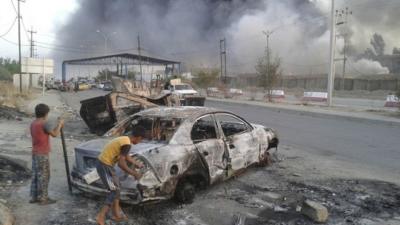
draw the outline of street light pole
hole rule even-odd
[[[335,21],[334,10],[335,0],[331,0],[331,24],[330,43],[330,68],[328,77],[327,104],[328,106],[332,106],[332,95],[334,83],[335,69],[335,64],[334,60],[335,56],[335,49],[336,43],[335,45],[336,40],[335,35],[335,25],[336,27]]]
[[[106,50],[108,50],[108,46],[107,44],[109,37],[108,39],[107,35],[99,30],[96,30],[97,33],[101,34],[104,39],[105,42],[104,47],[104,55],[106,56],[108,51]],[[107,81],[108,79],[108,67],[105,71],[106,79]],[[116,34],[116,32],[111,33],[114,34]]]

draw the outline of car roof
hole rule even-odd
[[[230,112],[225,111],[209,107],[189,106],[181,106],[177,107],[158,107],[145,110],[140,112],[134,115],[146,116],[172,118],[194,119],[205,114],[221,112],[225,112],[230,113]]]

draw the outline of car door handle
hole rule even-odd
[[[206,151],[204,151],[203,154],[204,156],[208,156],[210,154]]]

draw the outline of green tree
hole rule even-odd
[[[193,82],[198,86],[204,88],[210,87],[210,86],[214,85],[217,80],[219,73],[220,72],[216,69],[213,69],[209,70],[201,70],[197,72],[193,75]]]
[[[12,75],[4,66],[0,65],[0,80],[12,80]]]
[[[281,60],[279,57],[275,57],[272,61],[267,58],[269,58],[267,52],[265,55],[260,58],[259,59],[255,68],[256,68],[257,74],[259,78],[259,84],[263,87],[265,92],[266,92],[268,102],[269,101],[271,101],[271,92],[273,88],[277,83],[282,74],[281,67]]]
[[[15,60],[13,60],[9,58],[4,58],[0,57],[0,79],[3,80],[12,80],[12,75],[15,74],[19,73],[19,63]]]

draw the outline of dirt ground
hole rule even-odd
[[[257,167],[251,168],[240,176],[198,192],[193,204],[179,205],[170,200],[151,205],[137,206],[124,206],[124,210],[129,217],[129,221],[118,224],[136,224],[151,225],[156,224],[201,225],[205,224],[238,225],[274,224],[301,225],[314,223],[299,212],[299,208],[305,199],[315,200],[327,207],[330,215],[326,224],[388,225],[400,224],[400,179],[399,175],[385,173],[381,171],[369,170],[367,165],[355,165],[340,159],[326,159],[308,154],[301,149],[283,144],[275,155],[276,162],[272,166],[264,168]],[[68,192],[60,139],[52,138],[50,196],[59,200],[56,204],[48,206],[29,205],[29,170],[31,163],[31,145],[28,127],[33,118],[22,117],[22,120],[0,118],[0,155],[16,159],[10,163],[8,158],[0,157],[0,198],[4,199],[12,210],[16,218],[16,224],[32,225],[37,224],[79,225],[94,224],[94,217],[104,199],[90,197],[76,191],[72,195]],[[93,138],[74,110],[69,107],[57,92],[48,92],[45,96],[39,98],[27,105],[27,111],[32,110],[34,105],[39,102],[45,102],[51,106],[51,121],[66,112],[70,115],[65,130],[69,159],[72,165],[74,160],[73,147],[83,141]],[[107,224],[117,224],[110,220]]]

